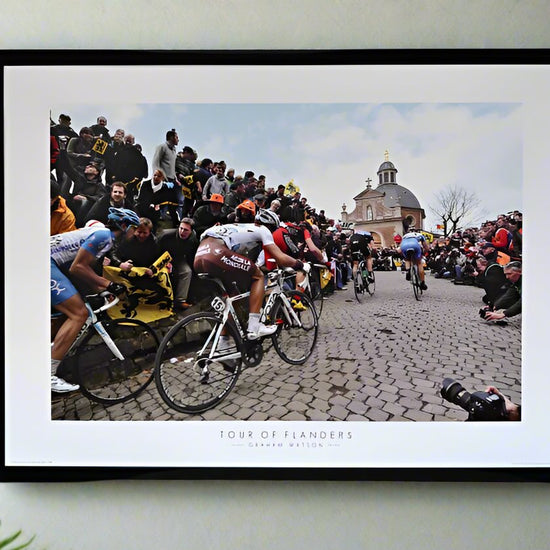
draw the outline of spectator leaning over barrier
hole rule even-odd
[[[185,310],[191,305],[188,301],[188,295],[193,273],[192,268],[196,252],[199,242],[197,236],[193,230],[194,221],[189,218],[183,218],[180,223],[177,229],[165,230],[159,239],[159,245],[161,253],[168,252],[172,258],[172,269],[170,277],[174,291],[174,309]]]
[[[160,255],[160,248],[155,236],[152,231],[153,225],[151,221],[147,218],[141,217],[139,223],[131,237],[117,243],[104,260],[103,265],[108,265],[119,268],[124,271],[129,271],[134,267],[149,267],[157,260]],[[146,273],[149,277],[154,274],[149,268]]]
[[[505,293],[497,299],[494,305],[495,311],[490,311],[485,314],[485,319],[490,320],[499,320],[520,314],[522,310],[521,298],[522,278],[522,264],[518,261],[514,261],[504,266],[504,274],[511,284]]]

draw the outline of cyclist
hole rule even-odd
[[[410,226],[407,233],[403,237],[399,248],[398,249],[405,259],[406,273],[406,279],[410,281],[410,271],[409,273],[410,264],[407,258],[407,254],[411,249],[413,252],[413,260],[418,269],[419,277],[421,282],[420,287],[423,290],[427,290],[427,286],[425,282],[425,276],[422,259],[422,251],[429,253],[429,246],[424,235],[416,231],[415,227]]]
[[[73,391],[79,389],[78,385],[69,383],[56,375],[57,368],[82,328],[88,316],[88,311],[79,293],[71,280],[74,279],[76,284],[95,288],[98,292],[106,290],[114,294],[120,294],[126,290],[124,286],[110,281],[94,272],[95,261],[102,257],[111,249],[114,239],[118,239],[127,232],[129,228],[140,225],[137,213],[127,209],[110,207],[108,216],[107,227],[98,224],[50,237],[51,257],[51,303],[53,308],[64,314],[67,318],[61,326],[54,339],[51,352],[51,390],[60,393]]]
[[[309,258],[319,262],[323,262],[323,254],[314,243],[309,229],[310,225],[305,221],[298,224],[289,222],[283,222],[279,226],[272,230],[274,242],[284,253],[304,262]],[[305,279],[305,275],[302,270],[296,273],[296,289]],[[273,263],[268,252],[265,256],[266,266],[270,269]]]
[[[273,212],[261,209],[255,216],[254,223],[245,223],[241,221],[249,215],[250,207],[246,201],[236,208],[236,223],[214,226],[204,231],[195,257],[194,268],[195,272],[205,272],[221,279],[229,290],[235,282],[239,291],[243,293],[250,290],[248,332],[248,339],[255,339],[272,334],[278,329],[275,325],[267,326],[260,322],[260,312],[265,292],[263,273],[255,263],[263,247],[282,267],[293,267],[296,271],[304,268],[304,264],[281,251],[274,241],[270,230],[275,230],[279,224],[278,216]]]
[[[349,245],[352,258],[352,271],[354,281],[359,263],[363,260],[366,262],[368,275],[367,273],[368,283],[374,283],[373,268],[373,259],[371,253],[371,244],[373,240],[371,232],[358,230],[353,233],[350,237]]]

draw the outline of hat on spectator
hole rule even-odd
[[[256,210],[256,206],[251,200],[247,199],[246,199],[236,207],[236,209],[241,210],[248,210],[255,214]]]
[[[495,245],[490,242],[485,242],[485,243],[481,245],[480,249],[483,250],[485,250],[489,248],[496,248]]]
[[[235,190],[240,186],[243,185],[243,181],[241,180],[237,181],[239,182],[235,182],[230,185],[230,190],[234,191]]]
[[[187,145],[183,147],[182,152],[187,153],[189,153],[194,154],[194,150],[189,146],[187,146]]]
[[[209,200],[209,202],[219,203],[223,204],[224,202],[224,197],[220,194],[212,194]]]
[[[256,200],[265,200],[266,198],[266,196],[262,193],[258,193],[253,197],[255,201]]]

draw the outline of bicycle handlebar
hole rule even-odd
[[[120,300],[120,298],[107,290],[105,290],[99,293],[86,296],[86,300],[91,306],[95,314],[106,310],[112,307],[117,304]],[[97,307],[96,304],[98,298],[103,298],[103,305]]]

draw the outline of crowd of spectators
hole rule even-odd
[[[299,191],[292,192],[288,184],[268,185],[266,176],[248,169],[239,174],[223,160],[214,161],[208,157],[199,158],[196,150],[188,144],[178,150],[179,138],[176,129],[169,129],[149,163],[133,135],[120,128],[111,136],[105,116],[99,115],[95,123],[81,127],[78,133],[71,127],[71,117],[61,113],[57,125],[51,121],[51,234],[78,229],[94,220],[105,223],[110,206],[130,208],[137,212],[143,221],[131,242],[113,252],[107,260],[128,270],[132,266],[148,266],[154,257],[168,251],[173,258],[172,282],[175,289],[175,306],[188,307],[194,254],[202,232],[209,227],[234,221],[236,207],[246,201],[252,211],[263,208],[276,212],[281,221],[298,228],[306,228],[334,275],[324,291],[344,290],[352,275],[349,239],[353,231],[326,217],[324,209],[317,211]],[[434,277],[448,279],[455,284],[476,285],[485,289],[484,306],[500,318],[517,315],[521,306],[522,213],[514,211],[484,223],[479,227],[457,231],[447,238],[436,238],[431,244],[426,263]],[[397,269],[401,260],[396,245],[373,251],[375,270]]]
[[[521,312],[522,235],[522,213],[517,210],[506,214],[500,214],[497,219],[484,222],[479,228],[471,228],[455,232],[445,239],[437,239],[432,243],[426,265],[435,278],[444,278],[457,285],[475,285],[486,290],[483,298],[484,306],[479,314],[485,319],[501,321],[505,318],[515,316]]]
[[[51,157],[51,234],[78,229],[92,223],[106,223],[110,206],[133,209],[140,217],[141,223],[132,237],[109,253],[104,263],[128,271],[135,267],[149,267],[164,251],[171,255],[171,280],[174,291],[174,307],[185,309],[192,303],[193,285],[197,282],[192,273],[193,258],[201,235],[209,226],[234,222],[236,207],[246,201],[253,213],[261,208],[273,210],[282,221],[308,231],[311,239],[322,252],[327,263],[338,275],[338,281],[330,284],[327,290],[343,289],[348,276],[340,244],[340,230],[335,221],[327,218],[324,210],[317,211],[292,183],[269,186],[265,175],[247,169],[240,174],[223,160],[215,161],[208,157],[199,158],[192,146],[186,145],[179,149],[179,137],[176,129],[167,130],[164,140],[158,145],[152,159],[148,161],[135,137],[124,129],[118,128],[111,137],[106,116],[100,115],[94,124],[81,127],[78,133],[71,127],[70,115],[60,114],[57,125],[51,120],[50,142]]]

